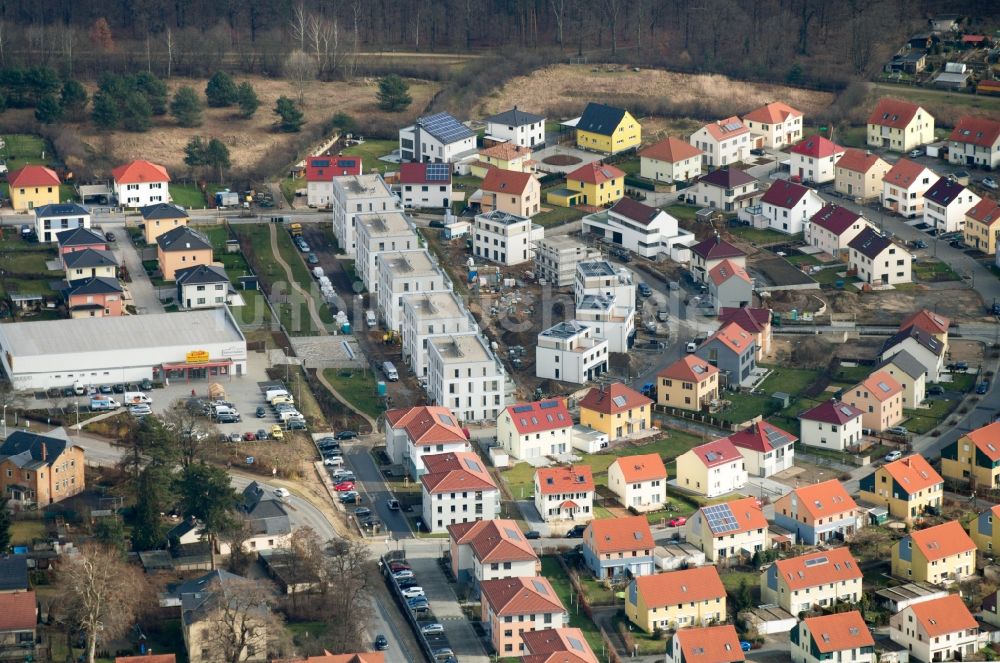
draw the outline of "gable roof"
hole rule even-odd
[[[911,354],[906,350],[902,350],[885,359],[878,367],[880,370],[891,364],[908,376],[914,379],[918,378],[926,372],[926,368]]]
[[[643,516],[627,516],[596,519],[589,523],[583,537],[586,545],[590,546],[593,552],[600,554],[646,550],[652,550],[656,545],[651,532],[647,518]]]
[[[883,251],[890,247],[893,243],[889,238],[881,235],[869,226],[862,229],[848,244],[849,248],[857,251],[868,258],[873,260],[879,256]]]
[[[634,408],[651,405],[653,400],[632,389],[621,383],[612,383],[603,389],[597,387],[591,388],[579,402],[578,407],[605,414],[615,414],[628,411]]]
[[[484,191],[499,193],[507,193],[517,195],[522,195],[525,191],[534,176],[530,173],[521,172],[491,167],[482,182],[480,188]]]
[[[700,382],[708,379],[713,375],[719,372],[718,368],[710,364],[696,355],[691,354],[683,357],[662,370],[657,375],[657,377],[682,380],[692,382]]]
[[[950,319],[943,315],[924,309],[922,309],[904,318],[898,329],[902,330],[908,327],[914,326],[927,332],[933,334],[947,333],[950,325]]]
[[[771,204],[777,207],[788,209],[792,208],[809,193],[810,189],[800,184],[783,179],[779,179],[774,181],[762,198],[760,202]]]
[[[420,477],[425,489],[430,493],[438,493],[477,490],[495,490],[496,486],[483,461],[474,453],[462,451],[427,455],[421,457],[428,471]]]
[[[811,222],[839,237],[841,235],[849,229],[858,221],[862,219],[860,215],[848,209],[835,204],[828,204],[810,218]]]
[[[677,631],[673,637],[674,642],[680,647],[682,654],[682,660],[686,663],[732,663],[746,660],[743,652],[734,625],[726,625],[695,628],[684,628]]]
[[[535,614],[545,612],[565,612],[565,609],[548,580],[541,576],[527,578],[519,577],[481,581],[480,586],[483,601],[493,607],[494,614],[501,616],[524,614]]]
[[[729,323],[718,330],[705,342],[708,343],[714,340],[718,340],[723,345],[737,354],[741,354],[755,342],[755,336],[743,330],[740,326],[734,323]]]
[[[201,250],[212,249],[211,242],[203,235],[188,226],[179,226],[157,236],[157,242],[160,248],[164,251]]]
[[[849,580],[860,579],[863,574],[853,557],[848,547],[844,546],[824,551],[820,551],[786,559],[779,560],[775,562],[777,576],[785,582],[792,591]]]
[[[165,167],[145,160],[134,160],[126,164],[117,167],[112,170],[113,179],[119,184],[126,184],[160,182],[170,182],[171,179]]]
[[[923,165],[909,160],[905,158],[900,158],[890,169],[883,178],[883,182],[893,185],[908,189],[912,186],[926,169]]]
[[[50,204],[37,207],[33,210],[36,218],[46,218],[58,216],[89,216],[90,212],[79,204],[73,203],[58,203],[56,204]]]
[[[892,377],[888,372],[879,370],[872,373],[857,386],[865,388],[876,400],[883,401],[887,400],[902,392],[902,387],[899,382]]]
[[[836,161],[835,168],[843,168],[855,172],[866,173],[873,167],[881,161],[883,161],[879,155],[864,150],[853,148],[846,148],[843,155]]]
[[[988,119],[969,116],[962,116],[949,137],[949,141],[964,143],[986,148],[992,148],[1000,139],[1000,122]]]
[[[515,428],[520,435],[529,434],[570,427],[574,424],[564,401],[560,399],[547,399],[541,401],[512,405],[507,407],[504,412],[510,417]]]
[[[289,516],[283,504],[275,494],[273,488],[253,480],[242,492],[242,502],[238,505],[241,511],[246,515],[251,532],[255,535],[284,535],[291,532],[291,524]]]
[[[822,653],[830,653],[840,651],[874,646],[874,639],[860,612],[853,611],[806,618],[803,621],[817,650]]]
[[[615,459],[612,464],[618,466],[626,483],[631,483],[647,481],[658,479],[666,479],[667,471],[661,457],[655,453],[630,456],[621,456]]]
[[[518,127],[545,121],[545,117],[521,110],[516,105],[511,109],[488,117],[486,121],[490,123],[501,124]]]
[[[672,137],[668,137],[663,140],[649,146],[640,151],[637,155],[641,158],[646,158],[671,163],[675,163],[702,155],[703,151],[688,142],[678,138]]]
[[[771,321],[771,310],[764,308],[754,308],[747,306],[741,307],[720,307],[717,319],[722,324],[735,323],[749,333],[756,334],[763,332],[766,327]]]
[[[478,150],[481,156],[494,158],[507,161],[521,157],[526,157],[531,155],[532,151],[530,148],[510,142],[503,142]]]
[[[586,640],[581,629],[569,627],[562,628],[550,628],[533,631],[525,631],[520,634],[527,653],[524,657],[524,663],[555,663],[561,661],[568,663],[575,663],[579,660],[584,663],[597,663],[597,659]],[[549,655],[566,653],[575,658],[568,658],[558,657],[550,659]]]
[[[867,123],[882,126],[899,129],[903,129],[910,123],[920,108],[918,105],[892,98],[882,98],[878,102],[868,118]]]
[[[117,260],[111,251],[89,248],[83,249],[63,254],[62,258],[66,268],[89,268],[111,266],[118,266]]]
[[[633,580],[638,594],[643,596],[647,609],[677,605],[689,602],[699,602],[723,597],[727,594],[715,565],[697,567],[658,574],[638,576]]]
[[[73,229],[62,231],[56,234],[57,243],[60,247],[83,246],[89,246],[99,244],[105,247],[107,243],[105,237],[90,228],[78,227]]]
[[[984,197],[974,206],[965,212],[966,217],[973,219],[990,227],[1000,220],[1000,205],[993,199]]]
[[[978,624],[959,594],[949,594],[948,596],[912,604],[905,609],[912,610],[915,618],[929,636],[934,637],[968,629],[978,629]]]
[[[815,158],[824,158],[844,153],[845,148],[824,137],[818,135],[814,135],[805,138],[791,148],[791,152],[794,153]]]
[[[19,430],[10,434],[0,447],[0,459],[10,459],[17,467],[25,469],[34,469],[46,466],[52,466],[67,447],[67,442],[58,438],[40,435]]]
[[[418,126],[443,144],[450,144],[471,138],[477,134],[449,113],[441,112],[420,118],[415,122]]]
[[[927,488],[943,483],[943,479],[931,466],[921,454],[914,454],[884,465],[882,469],[891,476],[900,487],[909,494],[921,491]]]
[[[691,453],[708,468],[728,463],[742,459],[742,455],[732,442],[727,438],[721,438],[692,448],[686,453]]]
[[[976,550],[975,544],[958,521],[951,521],[928,528],[912,531],[908,538],[922,553],[928,561],[934,561],[962,553]],[[907,540],[906,536],[896,545],[904,545]]]
[[[362,174],[362,158],[358,156],[311,156],[306,159],[306,167],[305,172],[307,182],[332,182],[333,177]]]
[[[74,280],[69,282],[64,292],[67,297],[72,296],[105,294],[119,293],[123,292],[122,286],[116,278],[102,277],[101,276]]]
[[[179,284],[188,285],[222,283],[228,283],[229,279],[223,267],[215,265],[195,265],[195,266],[183,268],[175,271],[175,281]]]
[[[167,203],[155,203],[155,204],[142,207],[140,210],[142,217],[146,220],[179,219],[189,217],[188,213],[182,208],[176,205]]]
[[[448,408],[439,406],[418,406],[416,407],[390,410],[385,413],[386,419],[395,430],[403,429],[411,441],[416,444],[467,442],[467,438],[464,431],[459,425],[453,414]]]
[[[767,453],[790,445],[797,441],[797,437],[765,421],[760,421],[743,430],[728,436],[730,440],[736,447],[743,448],[763,453]]]
[[[61,182],[59,177],[54,170],[40,165],[27,165],[8,174],[7,178],[10,188],[42,187],[59,186]]]
[[[425,184],[446,185],[451,183],[452,179],[452,175],[451,168],[446,166],[442,169],[439,165],[436,169],[429,168],[434,164],[421,162],[417,163],[408,163],[400,164],[399,168],[398,179],[399,184]]]
[[[994,462],[1000,460],[1000,422],[994,422],[967,433],[964,437],[968,439],[988,458]]]
[[[933,335],[914,325],[898,332],[884,342],[881,351],[882,356],[889,350],[912,338],[921,346],[933,353],[934,355],[939,356],[944,352],[944,345]]]
[[[725,259],[709,271],[709,276],[713,283],[717,286],[735,277],[743,280],[748,283],[752,283],[751,279],[745,269],[729,259]]]
[[[598,185],[612,180],[625,177],[625,173],[616,167],[611,165],[606,165],[600,161],[596,161],[582,166],[566,175],[567,180],[576,180],[586,183]]]
[[[589,102],[577,124],[575,129],[606,136],[611,136],[621,123],[626,113],[625,109],[605,105],[599,103]]]
[[[536,553],[513,520],[499,519],[495,520],[483,520],[449,525],[447,529],[453,541],[458,545],[468,544],[475,557],[483,563],[491,563],[536,560]]]
[[[737,116],[733,116],[711,123],[706,124],[703,128],[711,137],[717,141],[721,141],[749,133],[749,130]]]
[[[646,205],[631,198],[627,197],[623,197],[614,204],[610,209],[611,212],[624,217],[644,226],[648,226],[653,221],[661,214],[665,214],[660,209]]]
[[[967,188],[951,178],[941,177],[923,194],[924,198],[944,206],[949,205]]]
[[[820,422],[841,425],[859,417],[863,414],[861,410],[847,403],[841,402],[834,399],[830,399],[800,414],[798,418]]]
[[[723,537],[746,532],[756,529],[767,530],[768,524],[757,499],[753,497],[747,497],[718,504],[700,507],[699,513],[704,518],[713,537]]]
[[[23,630],[35,629],[38,622],[38,613],[36,596],[34,591],[0,594],[0,631]]]
[[[29,586],[28,571],[28,562],[26,554],[14,554],[0,557],[0,590],[4,591],[27,590]]]
[[[738,257],[745,257],[746,253],[730,243],[722,239],[719,235],[715,235],[706,239],[691,247],[691,251],[700,257],[704,260],[708,260]]]
[[[591,468],[586,465],[570,465],[544,468],[538,468],[535,472],[539,492],[543,494],[557,494],[567,492],[591,491],[595,489]]]
[[[743,117],[744,121],[752,121],[764,124],[778,124],[795,117],[802,117],[803,113],[782,102],[771,102],[750,112]]]
[[[739,187],[756,181],[756,178],[739,169],[733,168],[720,168],[704,175],[700,177],[698,181],[721,188],[727,189]]]
[[[853,499],[847,492],[840,481],[833,479],[826,481],[799,487],[793,490],[790,494],[794,496],[800,509],[804,509],[815,519],[839,514],[857,509],[857,505]],[[785,497],[778,499],[784,501]]]

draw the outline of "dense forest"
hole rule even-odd
[[[387,67],[430,78],[449,76],[446,68],[409,57],[404,63],[365,56],[369,52],[449,52],[517,54],[550,61],[575,57],[694,71],[709,71],[756,79],[777,80],[834,88],[871,73],[908,33],[925,27],[927,17],[940,12],[956,12],[968,17],[972,26],[988,24],[1000,10],[996,0],[744,0],[428,0],[408,3],[400,0],[329,0],[303,4],[292,0],[7,0],[0,4],[0,67],[45,65],[67,76],[94,77],[107,70],[123,74],[146,70],[160,76],[206,76],[220,67],[236,72],[328,78],[381,73]]]

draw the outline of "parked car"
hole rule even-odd
[[[680,516],[672,518],[668,521],[668,525],[672,527],[677,527],[685,525],[687,521],[686,517]]]
[[[105,234],[105,238],[107,242],[112,243],[116,242],[117,240],[116,236],[111,232],[106,232]]]
[[[696,352],[698,348],[698,344],[692,341],[687,343],[685,347],[686,353],[690,354]]]
[[[935,396],[936,395],[940,395],[944,394],[944,388],[939,385],[933,385],[927,388],[927,395]]]
[[[366,507],[359,507],[354,509],[353,515],[357,518],[363,518],[371,514],[371,510]]]
[[[909,432],[907,428],[903,426],[894,426],[887,429],[887,432],[897,435],[907,436]]]
[[[346,491],[341,493],[339,498],[342,503],[356,502],[360,494],[356,491],[350,490],[352,491]]]
[[[926,249],[928,245],[927,244],[927,243],[922,240],[915,240],[913,243],[914,248],[919,249]]]
[[[348,440],[353,439],[358,437],[357,432],[346,430],[339,432],[334,436],[336,440]]]
[[[306,424],[304,420],[300,419],[290,419],[287,424],[288,430],[306,430]]]
[[[235,443],[242,441],[242,437],[239,432],[234,432],[229,435],[229,441]]]
[[[752,648],[752,644],[749,642],[741,639],[740,644],[741,650],[744,652],[749,652]]]
[[[278,487],[273,490],[275,496],[281,498],[287,498],[290,496],[290,492],[286,488]]]
[[[395,511],[400,510],[400,504],[398,500],[393,498],[387,499],[387,506],[390,510]]]
[[[255,433],[251,431],[247,431],[243,436],[243,440],[246,441],[256,441],[257,438]]]
[[[324,458],[324,466],[331,467],[340,467],[343,465],[343,461],[342,457],[337,456],[335,457],[330,457]]]
[[[525,532],[525,538],[531,540],[540,539],[541,535],[539,531],[533,530]]]
[[[307,261],[309,265],[317,265],[319,262],[318,257],[313,253],[309,253],[307,257]]]
[[[390,570],[394,572],[401,570],[412,570],[410,566],[403,562],[395,561],[391,561],[389,564]]]
[[[403,570],[396,571],[392,573],[392,577],[396,580],[411,579],[415,577],[413,572],[408,569],[401,569]]]
[[[128,409],[130,414],[134,416],[144,416],[149,415],[153,412],[148,404],[137,404],[131,405]]]
[[[107,395],[112,394],[112,387],[109,385],[101,385],[99,388],[99,392],[102,394]]]
[[[270,433],[271,438],[278,440],[283,440],[283,431],[280,425],[274,424],[276,425],[272,425]]]
[[[407,604],[410,608],[423,607],[427,607],[429,603],[425,596],[418,596],[406,600]]]
[[[947,364],[946,368],[950,371],[964,371],[968,370],[968,363],[965,361],[959,361]]]
[[[325,437],[319,439],[316,443],[318,448],[322,450],[328,448],[340,448],[340,445],[339,441],[332,437]]]
[[[579,524],[576,525],[566,533],[565,538],[582,538],[587,525]]]
[[[266,409],[262,406],[258,406],[255,411],[255,414],[257,418],[264,418],[266,415]]]
[[[352,481],[345,481],[339,483],[335,485],[335,491],[340,492],[353,491],[355,487],[355,483]]]
[[[886,462],[892,462],[898,460],[902,457],[902,452],[897,450],[896,451],[892,451],[885,456],[884,458]]]
[[[382,634],[378,634],[374,641],[375,650],[382,651],[389,649],[389,644],[386,636]]]
[[[994,178],[990,177],[984,177],[981,181],[981,185],[992,190],[997,190],[1000,186]]]
[[[404,579],[397,581],[397,585],[401,590],[406,589],[411,587],[415,587],[420,586],[418,582],[414,577],[409,579]]]
[[[444,633],[444,628],[442,624],[434,622],[436,623],[432,623],[426,624],[421,627],[421,633],[426,634]]]
[[[767,151],[762,148],[754,148],[750,150],[750,154],[756,156],[765,156]]]
[[[909,158],[917,158],[921,156],[923,156],[924,153],[922,149],[914,149],[909,152],[908,155]]]
[[[982,395],[988,393],[990,386],[990,380],[983,380],[977,385],[976,390],[976,394]]]
[[[268,432],[264,429],[257,429],[256,434],[257,440],[262,441],[266,441],[268,438]]]
[[[401,591],[402,596],[407,599],[420,597],[425,596],[425,592],[422,588],[418,586],[413,586],[405,589]]]

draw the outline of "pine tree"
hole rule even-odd
[[[142,72],[135,75],[131,82],[134,89],[145,95],[151,109],[152,115],[159,116],[165,115],[167,111],[168,91],[166,84],[150,72]]]
[[[226,107],[234,105],[238,99],[238,90],[236,85],[232,78],[229,74],[220,71],[215,73],[208,82],[205,90],[208,106],[213,107]]]
[[[126,98],[123,105],[123,125],[126,130],[133,132],[146,132],[152,127],[152,109],[145,95],[138,91],[132,91]]]
[[[239,85],[237,92],[237,103],[242,117],[248,119],[254,115],[259,107],[260,103],[259,99],[252,85],[248,82],[244,82]]]
[[[379,80],[379,89],[377,93],[378,102],[380,109],[389,112],[400,112],[406,109],[412,102],[412,98],[408,92],[409,87],[399,75],[395,74],[390,74]]]
[[[205,165],[212,168],[215,181],[221,181],[223,172],[231,167],[231,163],[229,150],[223,142],[213,137],[207,145],[205,149]]]
[[[53,95],[48,95],[39,100],[34,113],[36,120],[43,124],[53,124],[57,122],[62,118],[63,110],[58,100]]]
[[[176,119],[179,125],[187,128],[200,126],[202,122],[202,104],[196,93],[191,87],[183,86],[176,91],[173,99],[170,105],[170,112]]]
[[[121,120],[121,113],[118,104],[110,95],[100,90],[94,97],[92,107],[91,118],[95,125],[98,129],[107,131],[117,128]]]
[[[205,165],[206,153],[206,146],[203,140],[199,135],[189,140],[184,149],[185,153],[184,163],[192,169]]]
[[[303,113],[296,105],[293,100],[285,96],[281,96],[277,101],[275,108],[273,112],[280,117],[278,127],[280,132],[291,133],[300,131],[301,127],[304,123]]]
[[[63,85],[61,91],[61,103],[64,113],[68,118],[78,120],[83,119],[88,101],[88,95],[83,85],[74,79],[69,79]]]

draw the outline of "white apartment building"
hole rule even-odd
[[[377,314],[384,321],[386,328],[399,332],[402,328],[402,298],[408,294],[452,291],[452,285],[450,280],[431,255],[425,250],[386,252],[380,254],[378,262],[379,276],[376,290]]]
[[[802,182],[824,183],[835,181],[835,164],[845,153],[846,149],[821,136],[811,136],[794,145],[790,152],[790,173],[799,177]]]
[[[134,160],[112,170],[113,190],[120,206],[132,208],[140,208],[159,203],[167,203],[171,201],[169,190],[170,176],[164,167],[145,160]]]
[[[805,445],[842,451],[860,443],[862,436],[862,411],[847,403],[829,400],[799,415],[800,427],[800,441]]]
[[[504,409],[497,419],[497,442],[513,457],[522,460],[563,454],[571,452],[573,421],[564,401],[557,399],[550,399],[541,401],[511,405]]]
[[[622,302],[635,302],[635,289],[632,272],[626,268],[618,267],[606,260],[588,260],[577,263],[574,287],[575,300],[578,306],[585,296],[589,295],[609,297]]]
[[[400,202],[379,174],[364,174],[338,177],[333,178],[332,219],[332,228],[339,245],[340,253],[355,256],[357,239],[356,226],[357,215],[367,213],[384,213],[401,209]]]
[[[530,218],[515,215],[497,210],[476,215],[473,226],[473,254],[477,257],[510,266],[534,260],[535,243],[544,238],[545,232],[543,227],[532,223]]]
[[[787,180],[780,179],[774,181],[761,200],[762,213],[770,229],[789,234],[796,234],[803,231],[805,226],[812,217],[823,208],[825,202],[815,190]]]
[[[605,340],[599,340],[594,336],[593,329],[574,320],[559,323],[550,328],[539,333],[536,349],[536,378],[554,379],[577,384],[582,384],[595,379],[608,370],[609,343]]]
[[[446,532],[449,525],[499,518],[500,512],[500,497],[499,492],[489,473],[477,455],[471,452],[456,452],[423,456],[427,471],[420,478],[422,486],[422,513],[424,522],[433,534]]]
[[[476,133],[446,112],[443,112],[419,118],[415,124],[399,129],[399,142],[401,159],[405,162],[454,163],[476,152]]]
[[[427,357],[427,392],[430,402],[450,408],[462,422],[474,422],[495,421],[504,404],[505,372],[500,362],[480,334],[467,333],[458,335],[436,337],[428,340]]]
[[[582,261],[588,261],[601,258],[599,250],[587,246],[575,239],[567,235],[557,235],[552,237],[542,238],[536,242],[534,261],[536,278],[544,281],[556,288],[571,287],[574,282],[577,264]]]
[[[690,261],[688,247],[695,243],[695,234],[679,228],[677,219],[663,211],[626,197],[614,204],[610,209],[585,216],[582,220],[582,234],[597,236],[646,258],[655,258],[662,252],[678,262]]]
[[[478,333],[479,327],[456,293],[448,291],[405,295],[402,299],[402,328],[400,333],[403,359],[407,361],[414,374],[419,377],[427,377],[427,350],[429,339],[455,334]]]
[[[87,209],[75,203],[62,203],[39,206],[34,208],[36,238],[39,243],[49,243],[57,241],[57,235],[63,231],[81,228],[89,229],[91,225],[91,214]]]
[[[948,233],[964,231],[966,219],[966,212],[980,202],[981,198],[970,189],[949,178],[941,178],[924,193],[924,222],[942,233]]]
[[[712,123],[709,123],[691,135],[689,142],[703,152],[703,166],[720,167],[747,160],[751,148],[750,131],[738,117],[735,116]]]
[[[545,117],[527,112],[516,107],[489,117],[486,121],[486,137],[500,141],[506,141],[519,146],[534,149],[540,149],[545,143]]]
[[[356,252],[355,273],[360,277],[365,288],[370,292],[376,292],[378,284],[378,255],[384,252],[408,251],[420,248],[413,224],[406,215],[398,211],[383,213],[367,213],[356,215],[357,247]]]
[[[636,308],[633,300],[621,303],[617,298],[600,295],[585,295],[576,307],[575,319],[593,330],[594,338],[607,341],[609,352],[627,353],[635,336],[635,320]]]
[[[956,593],[947,596],[910,605],[890,617],[890,639],[908,651],[910,660],[922,663],[957,660],[966,660],[987,644],[988,636],[980,632],[979,624],[967,608],[961,596]]]

